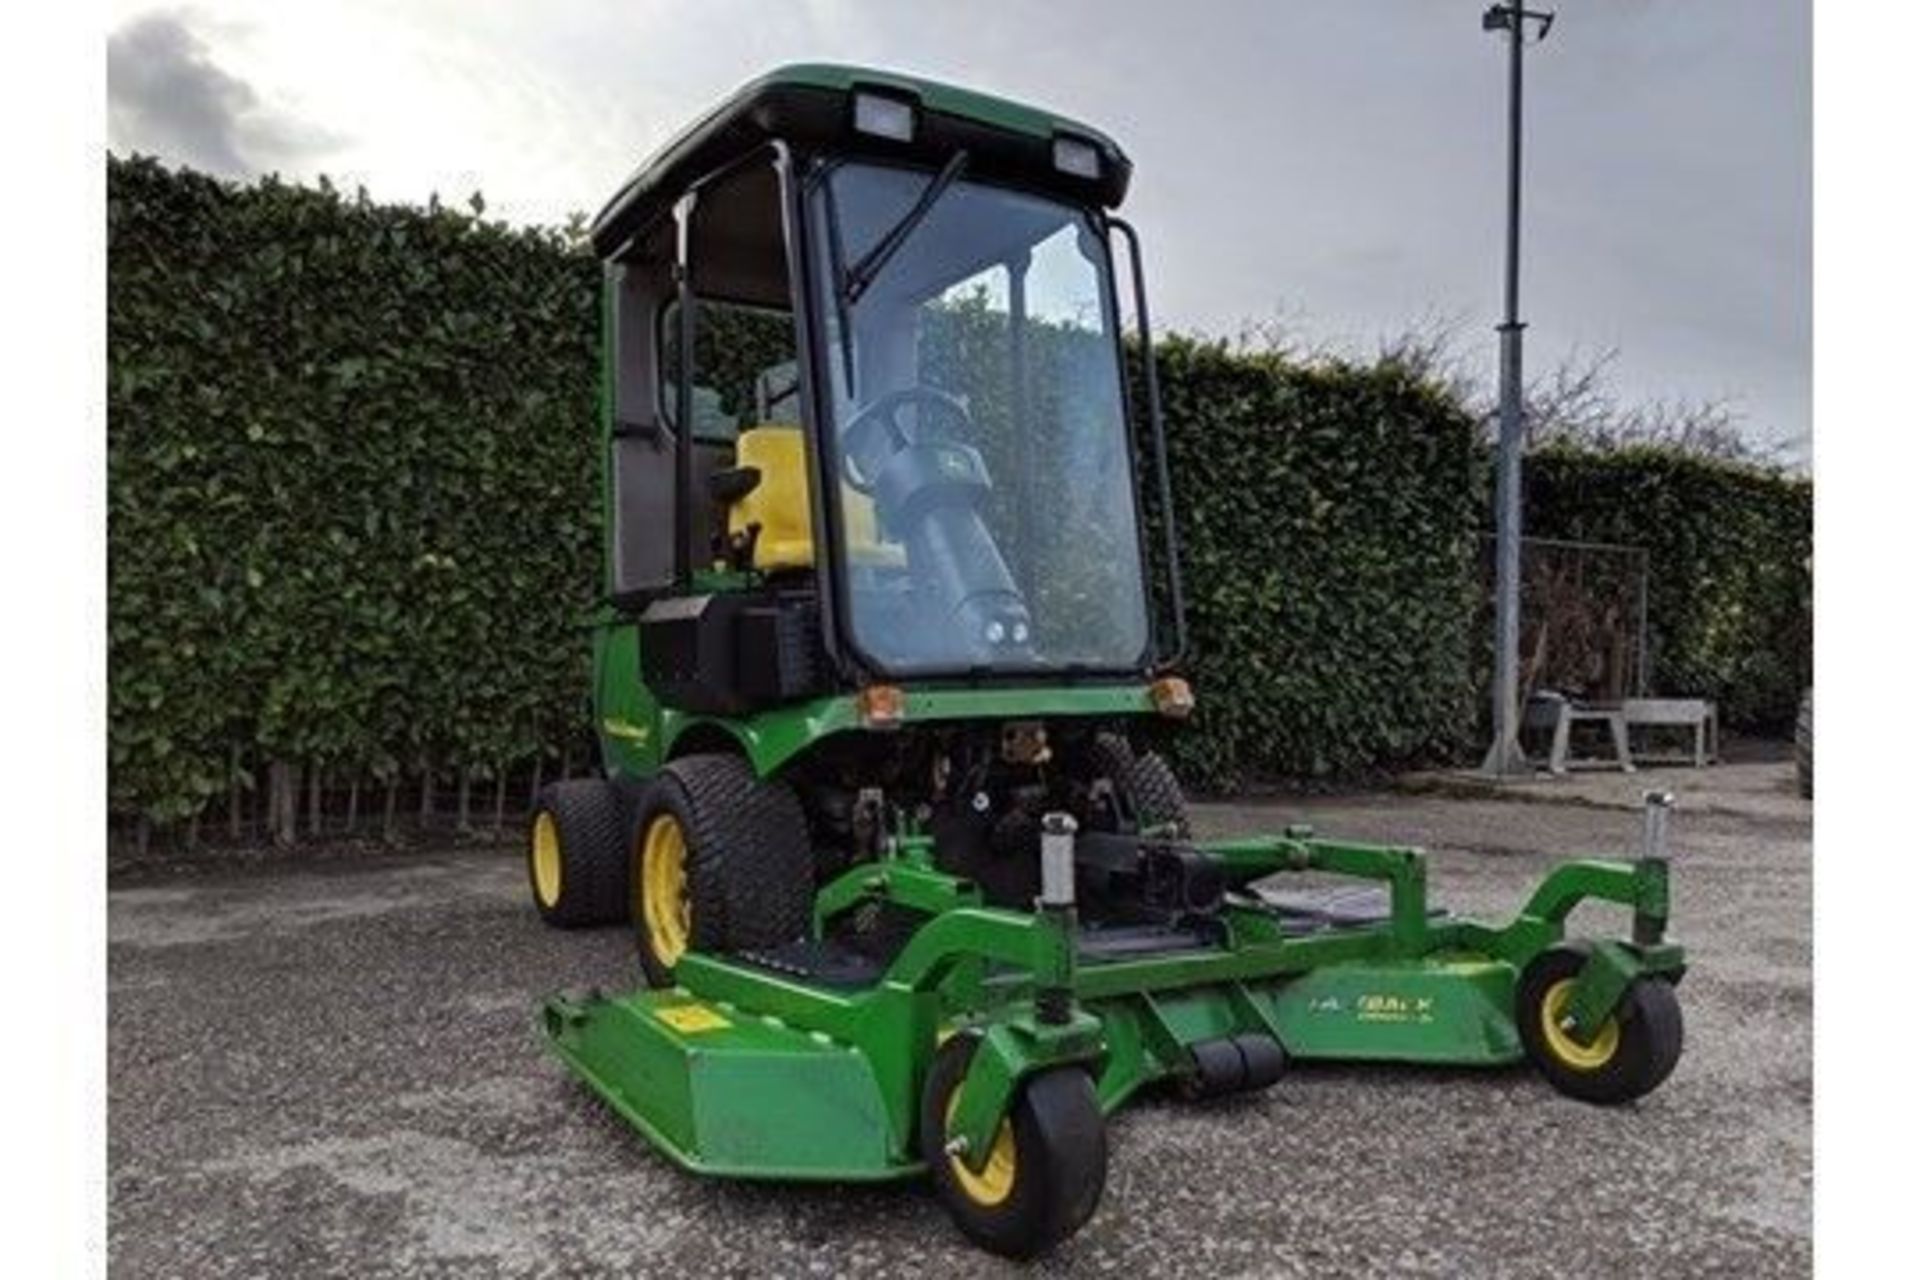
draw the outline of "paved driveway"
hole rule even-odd
[[[630,945],[619,931],[567,935],[543,929],[529,910],[516,851],[455,849],[143,878],[110,891],[110,1249],[116,1276],[440,1276],[973,1273],[1002,1266],[966,1248],[926,1189],[755,1186],[702,1181],[679,1172],[542,1054],[532,1024],[535,1002],[550,989],[632,982]],[[1810,1269],[1811,1098],[1810,827],[1783,763],[1648,775],[1681,791],[1675,928],[1694,951],[1684,986],[1688,1052],[1665,1088],[1633,1108],[1601,1111],[1561,1099],[1530,1074],[1299,1067],[1265,1095],[1196,1106],[1148,1101],[1115,1119],[1109,1180],[1101,1210],[1042,1270],[1167,1275],[1803,1275]],[[1433,852],[1435,898],[1466,911],[1509,911],[1556,856],[1631,848],[1635,815],[1575,792],[1536,788],[1523,801],[1391,794],[1202,807],[1205,834],[1269,829],[1304,817],[1326,833],[1425,843]]]

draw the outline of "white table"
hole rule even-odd
[[[1693,747],[1691,753],[1638,753],[1637,758],[1645,763],[1679,763],[1702,767],[1718,759],[1719,740],[1717,709],[1711,700],[1693,698],[1635,698],[1624,700],[1619,706],[1629,732],[1635,727],[1671,727],[1692,729]]]
[[[1523,718],[1523,727],[1551,730],[1548,764],[1551,773],[1564,774],[1574,767],[1617,767],[1623,772],[1635,772],[1635,765],[1629,749],[1628,721],[1621,707],[1578,703],[1556,694],[1535,694],[1528,701]],[[1571,731],[1574,725],[1581,722],[1606,724],[1613,749],[1613,759],[1582,760],[1571,757]]]

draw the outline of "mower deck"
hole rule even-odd
[[[910,1175],[918,1165],[901,1165],[889,1147],[887,1117],[869,1064],[856,1048],[778,1022],[698,1000],[681,991],[640,991],[620,998],[548,1002],[545,1024],[551,1046],[574,1072],[667,1155],[689,1170],[714,1175],[793,1180],[870,1180]]]
[[[995,1120],[1015,1080],[1050,1065],[1079,1061],[1089,1068],[1101,1108],[1111,1113],[1146,1085],[1169,1080],[1196,1094],[1268,1085],[1288,1058],[1499,1067],[1524,1057],[1515,1017],[1518,977],[1531,959],[1559,939],[1565,917],[1580,900],[1602,897],[1634,909],[1646,944],[1599,943],[1580,985],[1604,1013],[1635,976],[1679,971],[1680,949],[1654,940],[1665,903],[1664,864],[1575,862],[1553,871],[1514,920],[1496,928],[1428,907],[1420,852],[1290,837],[1202,845],[1236,884],[1226,911],[1211,921],[1076,927],[1046,916],[972,906],[971,886],[930,869],[910,842],[896,863],[849,872],[866,880],[822,890],[827,903],[948,892],[952,904],[895,946],[866,950],[826,934],[768,951],[684,958],[673,987],[616,997],[556,998],[545,1007],[547,1039],[572,1070],[677,1162],[701,1172],[754,1178],[869,1180],[915,1175],[925,1167],[914,1141],[920,1078],[935,1046],[961,1027],[1001,1035],[1003,1079],[987,1078],[974,1102]],[[1287,892],[1262,881],[1287,870],[1330,871],[1374,882]],[[1057,1027],[1036,1016],[1038,992],[1057,983],[1070,993],[1073,1016]]]

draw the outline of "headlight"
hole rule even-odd
[[[1053,156],[1055,167],[1061,172],[1091,180],[1098,180],[1100,176],[1100,160],[1098,151],[1094,145],[1082,139],[1067,137],[1056,137],[1053,144]]]
[[[857,131],[901,142],[911,142],[914,132],[914,109],[912,105],[897,99],[870,93],[855,93],[854,98],[854,126]]]

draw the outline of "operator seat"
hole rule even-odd
[[[740,431],[732,475],[754,477],[731,483],[719,492],[727,505],[727,531],[731,542],[751,544],[751,567],[763,573],[812,568],[815,560],[806,453],[801,428],[784,425],[761,425]],[[898,567],[905,564],[904,547],[881,540],[871,499],[842,484],[842,509],[852,563]]]

